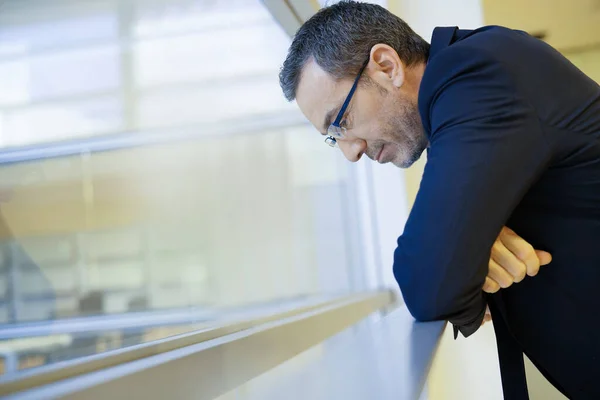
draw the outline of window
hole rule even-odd
[[[9,351],[0,356],[5,376],[13,376],[22,370],[119,348],[205,327],[228,318],[275,307],[296,307],[299,301],[365,289],[358,221],[350,219],[357,209],[352,172],[339,154],[333,154],[280,92],[277,73],[290,41],[257,0],[134,1],[13,0],[7,2],[0,23],[0,38],[8,38],[0,50],[0,68],[3,90],[0,96],[0,156],[22,152],[28,156],[0,163],[0,339]]]
[[[16,1],[4,2],[0,30],[0,88],[0,146],[16,146],[152,128],[228,120],[232,118],[260,115],[294,109],[281,97],[277,79],[277,71],[286,52],[289,40],[258,1],[241,1],[236,5],[201,0],[189,1],[103,1],[97,0],[79,4],[64,0],[55,0],[41,4],[32,0]]]

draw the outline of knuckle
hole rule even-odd
[[[486,284],[483,288],[483,291],[487,293],[494,293],[495,291],[494,287],[491,285]]]
[[[525,271],[524,273],[520,273],[514,277],[514,283],[520,283],[527,275]]]
[[[541,264],[540,264],[539,260],[536,255],[535,257],[530,257],[528,261],[526,263],[528,270],[531,269],[539,269]]]
[[[499,242],[495,242],[491,250],[491,258],[496,259],[497,259],[500,257],[501,253],[501,248],[503,245]]]
[[[532,276],[533,276],[537,275],[540,269],[540,267],[538,264],[537,267],[533,267],[528,270],[527,275]]]
[[[507,270],[513,279],[518,282],[519,281],[523,279],[526,275],[528,270],[527,266],[522,262],[518,260],[512,260],[507,266]]]
[[[499,290],[500,287],[496,281],[492,278],[488,276],[485,280],[484,287],[483,285],[483,290],[488,293],[494,293]]]
[[[511,229],[506,226],[503,226],[501,230],[501,233],[507,235],[511,235],[515,233],[511,230]]]
[[[514,280],[506,278],[504,279],[499,279],[501,280],[497,283],[503,288],[507,288],[511,286]]]
[[[520,259],[525,260],[532,258],[536,258],[537,259],[534,248],[530,244],[526,243],[518,250],[517,255]]]

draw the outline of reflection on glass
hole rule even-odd
[[[144,94],[140,100],[136,118],[140,127],[145,129],[170,126],[177,124],[184,125],[196,124],[200,121],[205,123],[223,121],[230,121],[241,118],[247,118],[258,115],[293,110],[294,105],[286,101],[277,82],[272,76],[247,80],[225,81],[216,85],[192,86],[188,85],[167,90],[161,90]],[[191,107],[195,104],[203,104],[203,107]]]
[[[45,344],[33,353],[54,360],[92,353],[90,349],[109,349],[128,343],[125,337],[155,337],[164,330],[163,311],[180,316],[168,324],[192,325],[182,330],[198,329],[198,322],[213,321],[250,304],[257,307],[325,293],[345,292],[351,289],[347,269],[345,229],[341,209],[320,212],[323,203],[339,204],[345,193],[345,175],[336,162],[313,141],[309,127],[232,136],[181,141],[170,144],[134,148],[0,166],[2,189],[1,217],[2,281],[6,287],[1,317],[6,326],[0,329],[0,339],[20,340],[15,329],[45,338],[53,330],[64,329],[70,341],[61,336],[46,350]],[[100,325],[84,335],[68,329],[71,322],[81,330],[83,317],[95,320],[104,316]],[[126,328],[132,313],[145,313],[149,326],[137,329]],[[333,235],[338,239],[323,252],[322,244]],[[56,321],[43,329],[31,321]],[[104,323],[116,328],[97,331]]]
[[[135,71],[138,86],[142,88],[160,84],[221,79],[234,76],[255,75],[262,74],[272,78],[278,71],[282,56],[287,50],[288,40],[278,26],[270,24],[259,24],[237,28],[221,29],[215,32],[210,30],[183,36],[169,36],[137,41],[134,49]],[[213,40],[215,33],[219,35],[219,41]],[[267,46],[256,46],[260,43],[271,43]],[[219,53],[219,57],[208,56]]]
[[[95,41],[99,42],[113,40],[118,37],[118,24],[116,11],[116,1],[87,1],[85,7],[74,7],[74,2],[46,1],[32,5],[30,1],[6,0],[2,2],[2,12],[0,16],[0,57],[4,58],[25,56],[49,49],[80,45]]]
[[[168,35],[193,32],[209,31],[231,27],[258,25],[274,25],[268,12],[254,1],[242,0],[219,1],[177,0],[157,0],[150,2],[142,0],[138,0],[134,5],[133,35],[137,38]]]
[[[361,262],[355,226],[348,223],[353,202],[345,164],[323,146],[314,129],[288,118],[294,106],[283,100],[276,73],[290,41],[257,1],[159,0],[92,1],[86,2],[49,0],[30,4],[27,10],[12,0],[6,12],[13,17],[0,19],[0,38],[11,37],[10,46],[0,47],[0,76],[5,72],[14,78],[0,80],[8,89],[0,94],[0,167],[0,373],[0,380],[27,369],[213,326],[217,323],[294,308],[306,301],[359,289],[350,277]],[[160,143],[108,146],[101,151],[88,151],[89,144],[151,137],[159,126],[164,134]],[[19,161],[4,161],[24,144],[28,155]],[[72,148],[67,156],[54,156],[53,148]],[[186,124],[187,137],[177,136],[175,127]]]
[[[286,53],[289,40],[258,1],[156,0],[94,1],[84,2],[50,0],[33,4],[14,1],[5,2],[0,19],[0,95],[0,147],[16,146],[143,129],[205,123],[242,117],[259,116],[293,108],[281,95],[277,78],[279,66]]]
[[[0,133],[2,133],[2,141],[4,146],[11,146],[26,145],[34,143],[55,141],[84,136],[89,136],[91,131],[97,134],[106,133],[112,133],[121,129],[123,122],[123,109],[121,100],[118,96],[104,95],[93,98],[43,104],[13,109],[8,109],[4,112],[1,120]]]

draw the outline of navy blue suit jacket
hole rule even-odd
[[[498,343],[504,391],[506,398],[527,398],[522,351],[530,358],[554,385],[570,398],[600,398],[600,385],[595,381],[600,375],[600,320],[595,314],[600,308],[600,87],[550,46],[522,32],[499,27],[487,27],[471,31],[454,28],[436,28],[419,95],[419,109],[430,144],[428,159],[418,195],[395,253],[394,272],[409,311],[419,320],[448,320],[466,337],[481,327],[486,305],[490,304]],[[549,251],[554,260],[538,274],[493,295],[481,292],[487,273],[491,247],[503,225],[507,225],[536,248]]]

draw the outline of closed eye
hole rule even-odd
[[[345,114],[340,122],[340,126],[344,128],[349,129],[349,127],[351,124],[351,120],[350,115],[352,111],[352,102],[349,107],[347,109]]]
[[[340,126],[348,130],[351,125],[351,119],[349,118],[349,114],[346,114],[342,120],[340,122]]]

